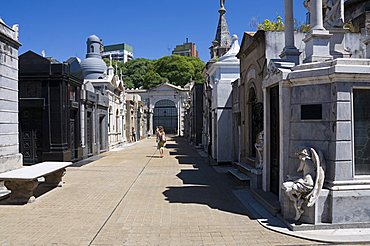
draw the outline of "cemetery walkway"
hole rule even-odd
[[[232,188],[227,177],[217,172],[189,145],[181,137],[168,140],[165,158],[161,159],[155,147],[155,140],[151,137],[126,148],[105,153],[96,160],[85,165],[75,165],[67,169],[64,186],[42,194],[32,204],[20,205],[0,205],[0,245],[162,245],[311,245],[316,243],[284,235],[270,231],[259,225],[257,221],[248,216],[248,211],[231,192]]]

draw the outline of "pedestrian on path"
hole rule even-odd
[[[158,140],[158,145],[157,149],[158,148],[160,153],[160,157],[163,158],[164,156],[164,146],[166,142],[166,138],[164,129],[161,125],[159,128],[158,138],[159,142]]]
[[[159,127],[157,125],[155,132],[156,138],[156,142],[158,145],[159,141]]]
[[[136,132],[134,127],[132,127],[132,142],[136,142]]]

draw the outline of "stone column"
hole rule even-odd
[[[310,20],[311,30],[325,30],[324,26],[323,25],[323,19],[322,4],[322,0],[311,0],[312,2],[310,14]]]
[[[319,62],[332,59],[333,58],[330,54],[330,37],[332,36],[323,26],[322,0],[310,0],[307,6],[310,12],[310,24],[311,28],[303,41],[306,43],[305,51],[306,57],[304,61],[305,63],[314,62]]]
[[[283,51],[280,56],[283,59],[294,62],[297,66],[299,63],[299,58],[300,54],[299,50],[295,47],[294,36],[294,23],[293,4],[293,0],[285,0],[285,46]]]

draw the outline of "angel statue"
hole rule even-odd
[[[263,156],[264,138],[264,131],[261,131],[257,136],[257,141],[256,139],[255,147],[257,154],[258,157],[257,162],[257,169],[263,169]]]
[[[321,192],[323,185],[325,177],[325,161],[323,155],[321,151],[317,151],[312,148],[302,147],[300,151],[296,154],[300,160],[300,164],[296,172],[303,174],[301,178],[296,179],[292,181],[289,175],[288,176],[289,181],[284,182],[282,187],[285,192],[289,198],[293,203],[296,213],[295,220],[299,220],[304,211],[302,208],[303,203],[307,200],[307,207],[313,206],[317,200]]]
[[[327,28],[343,28],[344,22],[344,5],[343,0],[323,0],[323,15],[324,27]]]

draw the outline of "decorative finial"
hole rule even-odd
[[[227,0],[220,0],[220,6],[219,13],[223,15],[223,13],[224,15],[226,11],[225,6],[225,1]]]

